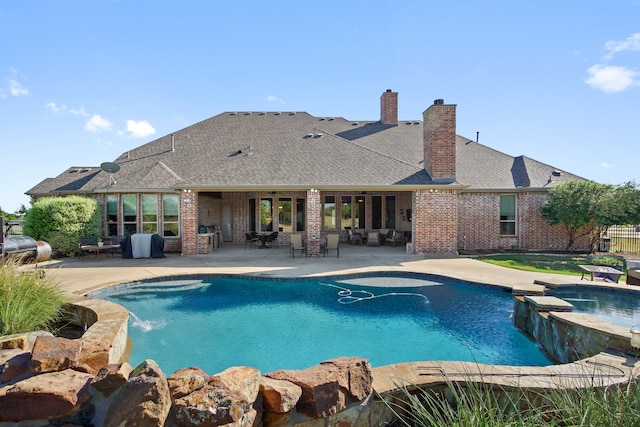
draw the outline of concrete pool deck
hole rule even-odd
[[[102,255],[98,257],[68,258],[41,263],[36,267],[47,271],[47,275],[69,292],[78,296],[111,285],[178,275],[205,274],[240,274],[270,277],[300,277],[347,274],[378,271],[390,271],[424,273],[447,276],[473,282],[495,285],[515,290],[519,293],[537,293],[544,289],[544,285],[565,286],[576,284],[634,290],[640,291],[640,287],[596,281],[582,280],[577,276],[569,276],[519,271],[488,264],[468,257],[454,256],[432,257],[405,253],[404,248],[354,246],[342,244],[339,257],[291,257],[288,246],[266,250],[244,249],[244,245],[225,245],[210,254],[186,257],[170,253],[163,259],[123,259],[119,256],[109,257]],[[579,387],[596,380],[604,384],[623,383],[638,374],[640,366],[638,359],[621,352],[605,353],[573,363],[540,367],[521,367],[482,365],[464,362],[442,362],[432,361],[403,363],[374,368],[374,389],[381,394],[394,391],[399,384],[415,384],[434,385],[461,378],[477,380],[505,386],[542,388]]]
[[[593,282],[574,276],[528,272],[509,269],[478,261],[468,257],[454,256],[433,257],[405,253],[404,248],[355,246],[341,244],[340,257],[291,257],[288,247],[273,248],[268,250],[244,249],[244,245],[226,245],[208,254],[186,257],[173,253],[166,254],[166,258],[124,259],[117,255],[107,257],[104,253],[97,257],[90,256],[67,258],[39,263],[38,268],[47,270],[47,275],[62,285],[67,291],[79,295],[111,285],[175,275],[200,274],[243,274],[273,277],[300,277],[348,274],[377,271],[392,271],[425,273],[447,276],[473,282],[490,284],[510,288],[527,288],[533,292],[542,286],[533,282],[562,286],[579,283],[604,285],[603,281]],[[630,288],[640,288],[620,283],[617,287]]]

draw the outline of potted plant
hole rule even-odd
[[[102,239],[100,237],[97,242],[98,246],[99,247],[103,247],[104,243]]]

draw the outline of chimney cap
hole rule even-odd
[[[386,92],[392,92],[392,90],[391,89],[387,89]]]
[[[444,100],[442,99],[435,99],[434,101],[434,105],[442,105],[444,104]]]

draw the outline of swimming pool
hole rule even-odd
[[[551,290],[546,292],[547,295],[560,298],[574,305],[573,312],[581,312],[589,314],[606,321],[624,326],[631,326],[640,324],[640,294],[630,291],[611,289],[598,289],[582,287],[568,287]]]
[[[442,277],[378,275],[288,280],[220,276],[204,278],[178,278],[164,282],[146,282],[114,287],[90,295],[120,304],[131,312],[129,331],[133,346],[129,361],[134,366],[147,358],[153,359],[169,374],[183,367],[196,366],[209,373],[216,373],[232,366],[252,366],[264,373],[279,369],[304,369],[325,360],[341,356],[360,356],[368,359],[373,367],[402,362],[428,360],[454,360],[493,364],[541,366],[551,364],[535,343],[523,335],[512,323],[513,302],[511,294],[499,288],[473,285]]]

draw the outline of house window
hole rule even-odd
[[[396,229],[396,196],[371,196],[372,201],[371,205],[372,227],[374,229],[379,229],[381,228]]]
[[[179,195],[162,195],[163,208],[163,237],[174,237],[179,236]]]
[[[306,199],[297,199],[296,204],[296,231],[301,232],[306,230]]]
[[[382,201],[382,196],[372,196],[371,212],[372,220],[372,229],[379,229],[383,228]]]
[[[289,198],[280,198],[278,201],[278,221],[279,231],[287,233],[292,233],[292,200]]]
[[[335,196],[325,196],[324,200],[323,213],[323,224],[324,230],[336,230],[336,209]]]
[[[123,211],[123,230],[125,235],[131,235],[137,233],[137,199],[136,195],[125,195],[122,197]]]
[[[355,221],[355,228],[366,229],[365,203],[365,195],[357,196],[356,197]]]
[[[153,234],[157,233],[158,229],[158,204],[156,195],[142,195],[142,233]]]
[[[261,198],[260,201],[260,228],[261,232],[273,232],[273,211],[272,213],[273,199],[271,198]]]
[[[516,235],[516,195],[500,195],[500,235],[507,236],[512,236]]]
[[[352,219],[353,221],[352,214],[353,211],[352,206],[352,196],[341,196],[341,229],[353,228]]]
[[[118,195],[108,195],[106,201],[106,210],[107,232],[107,236],[118,236],[117,228],[118,229]]]
[[[385,228],[394,229],[396,228],[396,196],[386,196],[385,198],[386,226]]]
[[[256,199],[252,198],[247,202],[249,202],[248,211],[248,218],[249,232],[253,232],[257,231],[256,224]]]

